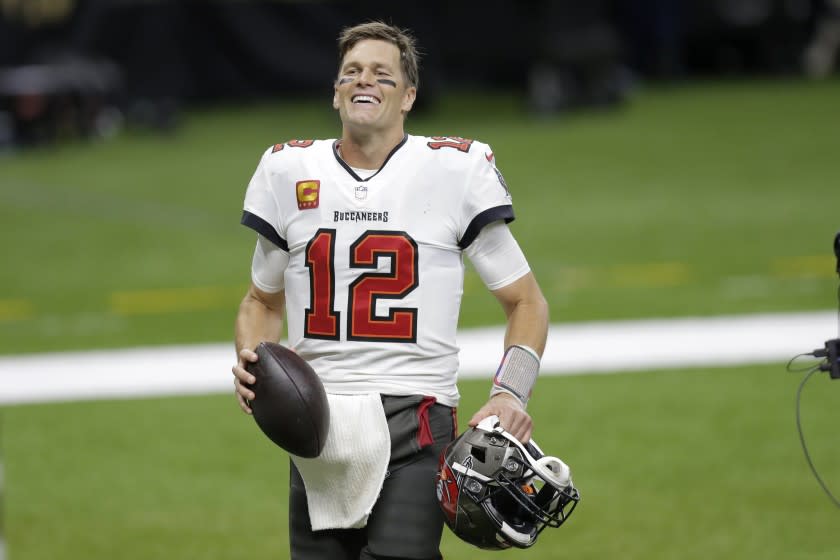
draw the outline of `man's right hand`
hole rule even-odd
[[[249,405],[249,402],[254,400],[255,396],[254,392],[247,388],[244,384],[253,384],[257,379],[245,369],[247,363],[256,363],[258,359],[257,353],[249,349],[245,348],[239,352],[239,361],[232,369],[234,380],[235,392],[240,408],[247,414],[252,414],[252,410]]]

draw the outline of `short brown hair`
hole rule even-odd
[[[359,41],[368,39],[384,41],[395,45],[399,49],[402,71],[409,86],[417,88],[419,84],[419,55],[416,45],[416,41],[410,31],[379,21],[372,21],[343,29],[338,39],[339,65],[347,52],[353,48]]]

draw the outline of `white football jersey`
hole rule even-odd
[[[425,137],[406,135],[378,172],[363,180],[339,156],[336,140],[294,140],[268,148],[261,160],[246,192],[242,222],[290,253],[284,277],[289,344],[312,365],[330,393],[425,394],[448,406],[457,406],[458,347],[455,338],[465,275],[462,253],[486,224],[498,220],[513,221],[511,198],[488,144],[456,137]]]

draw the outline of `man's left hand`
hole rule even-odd
[[[520,401],[512,395],[507,393],[499,393],[491,397],[488,401],[471,419],[468,424],[471,428],[478,425],[480,421],[489,416],[494,415],[498,416],[502,428],[512,435],[524,445],[530,441],[533,426],[531,417],[525,410]]]

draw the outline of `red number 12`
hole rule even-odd
[[[385,316],[376,315],[376,303],[383,299],[402,299],[419,285],[417,244],[406,232],[368,230],[350,246],[350,268],[372,269],[360,274],[348,287],[347,318],[347,340],[393,342],[417,342],[417,308],[392,307]],[[306,246],[306,265],[310,273],[310,303],[305,313],[304,336],[308,338],[340,340],[340,312],[335,310],[335,229],[319,229]],[[390,257],[389,271],[377,272],[379,257]]]

